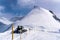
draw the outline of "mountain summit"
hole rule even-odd
[[[35,7],[32,11],[27,14],[20,22],[17,23],[20,25],[31,25],[40,26],[44,26],[45,28],[49,28],[50,30],[50,28],[55,30],[58,29],[60,29],[60,22],[59,22],[54,18],[55,14],[51,11],[43,8],[41,7]],[[57,17],[56,16],[56,18],[57,18]],[[57,29],[55,29],[55,28],[56,28]]]

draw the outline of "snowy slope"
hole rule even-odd
[[[20,18],[20,16],[18,17],[14,17],[10,19],[11,21],[15,22],[24,18],[21,16]]]
[[[6,31],[11,28],[11,24],[14,23],[10,21],[3,17],[1,18],[0,19],[0,33],[2,33]]]
[[[0,17],[0,22],[1,22],[7,25],[11,24],[13,23],[4,17],[2,17],[1,19]]]
[[[19,22],[17,23],[20,25],[33,25],[38,26],[42,26],[48,29],[49,30],[55,30],[60,29],[60,24],[53,16],[55,15],[50,12],[49,11],[49,10],[42,8],[39,7],[34,9],[29,13]]]
[[[55,15],[50,12],[48,12],[50,11],[40,7],[38,7],[36,8],[35,8],[29,13],[21,20],[20,21],[16,21],[14,24],[14,28],[15,30],[18,25],[22,25],[24,28],[28,30],[28,31],[22,34],[17,34],[14,33],[14,40],[20,40],[20,35],[21,35],[21,40],[60,40],[60,32],[59,31],[60,27],[60,23],[53,17]],[[12,31],[10,27],[10,30],[5,31],[7,32],[1,33],[0,34],[0,40],[12,40],[12,36],[11,31]]]
[[[33,29],[31,30],[26,32],[22,34],[21,35],[21,40],[60,40],[60,34],[56,33],[52,33],[40,31],[40,30]],[[10,30],[7,35],[7,33],[3,33],[5,34],[0,36],[0,40],[12,40],[12,37],[10,36],[12,36],[10,32]],[[20,40],[20,34],[14,34],[14,40]]]

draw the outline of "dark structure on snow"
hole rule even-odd
[[[14,33],[23,33],[27,31],[26,28],[25,30],[23,26],[18,26],[16,30],[15,29]]]
[[[52,12],[54,11],[49,10],[49,12],[53,14],[53,18],[58,21],[60,22],[60,19]]]

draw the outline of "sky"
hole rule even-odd
[[[60,18],[60,0],[0,0],[0,17],[12,18],[13,17],[19,16],[23,16],[30,12],[33,8],[34,4],[35,5],[42,7],[46,9],[51,10]]]

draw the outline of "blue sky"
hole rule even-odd
[[[9,18],[17,16],[22,16],[26,15],[29,11],[31,11],[34,5],[37,5],[41,7],[45,8],[49,10],[52,10],[60,19],[60,0],[0,0],[0,17],[4,17],[2,16]]]

